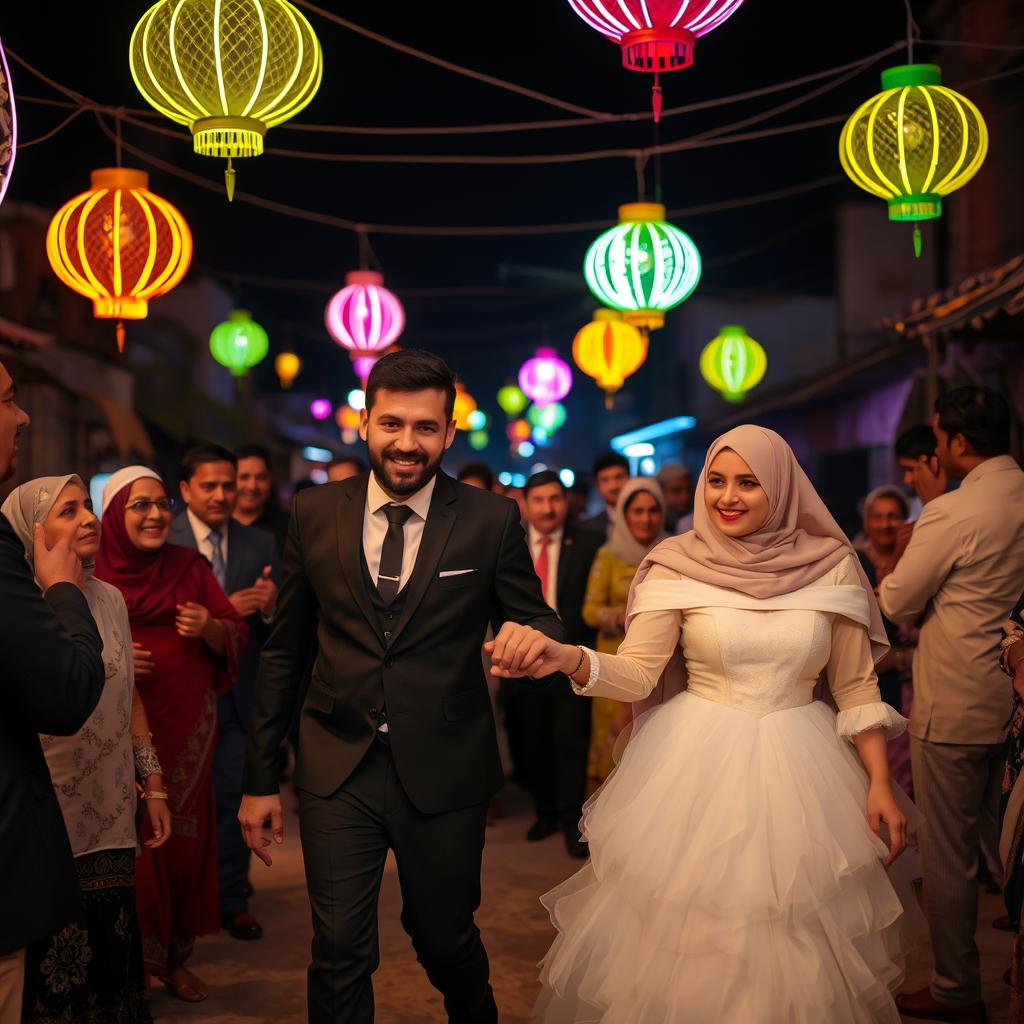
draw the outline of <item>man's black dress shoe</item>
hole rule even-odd
[[[540,818],[527,830],[526,837],[527,841],[535,842],[543,840],[554,834],[559,830],[557,822],[549,819]]]
[[[221,925],[233,938],[246,941],[257,940],[263,938],[263,929],[257,920],[247,912],[230,913],[222,911],[221,918]]]

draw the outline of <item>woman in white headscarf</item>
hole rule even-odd
[[[900,1024],[895,998],[921,927],[910,885],[897,895],[907,821],[891,786],[885,739],[904,730],[907,722],[880,699],[874,664],[889,647],[876,601],[852,548],[778,433],[742,425],[712,444],[697,490],[694,530],[657,546],[640,567],[630,599],[624,640],[615,656],[557,643],[526,627],[504,627],[490,653],[499,673],[517,676],[566,672],[578,693],[638,702],[654,698],[639,718],[614,774],[584,809],[583,831],[592,851],[589,865],[543,898],[559,933],[543,964],[543,990],[534,1015],[545,1024],[723,1024]],[[813,697],[820,674],[826,676],[839,712]]]
[[[140,935],[135,910],[134,878],[136,847],[136,776],[144,783],[146,846],[161,846],[170,835],[171,815],[163,795],[163,776],[150,737],[144,708],[134,688],[132,642],[125,603],[117,589],[93,577],[94,559],[100,545],[100,525],[82,480],[76,475],[40,478],[14,489],[0,509],[24,544],[30,566],[36,542],[49,546],[68,537],[85,570],[84,592],[102,640],[106,680],[98,706],[80,731],[71,737],[41,736],[41,742],[68,832],[82,894],[82,914],[57,933],[27,949],[23,1024],[67,1020],[82,1024],[117,1022],[147,1024],[151,1018],[146,1004]]]

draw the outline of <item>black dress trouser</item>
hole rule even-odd
[[[300,829],[313,922],[312,962],[308,977],[309,1024],[369,1024],[375,1019],[371,976],[379,964],[377,914],[380,886],[388,849],[394,849],[403,901],[402,924],[431,983],[442,993],[450,1024],[496,1024],[498,1015],[489,980],[488,959],[473,917],[481,899],[480,876],[485,826],[486,804],[438,814],[422,814],[412,805],[399,780],[386,739],[381,737],[373,743],[359,766],[335,793],[324,799],[300,790]]]

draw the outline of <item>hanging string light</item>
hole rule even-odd
[[[235,179],[232,157],[260,156],[266,131],[298,114],[316,95],[322,76],[322,53],[317,37],[304,15],[287,0],[160,0],[143,15],[134,31],[130,46],[131,75],[146,101],[169,119],[188,126],[193,136],[195,153],[228,159],[225,181],[229,200],[233,198]]]
[[[124,320],[138,320],[147,317],[149,301],[172,290],[188,271],[192,254],[192,237],[185,219],[174,206],[149,190],[147,173],[123,168],[107,168],[91,172],[91,188],[63,205],[51,221],[46,240],[47,256],[56,275],[67,287],[92,300],[96,318],[116,319],[118,351],[124,351]]]
[[[5,53],[0,40],[0,203],[2,203],[10,182],[16,156],[17,142],[17,119],[14,95]]]
[[[624,321],[622,313],[616,310],[597,309],[591,323],[586,325],[576,334],[573,344],[573,359],[583,372],[594,379],[606,394],[605,409],[613,409],[615,393],[623,386],[625,379],[634,373],[645,362],[648,351],[648,339],[640,330]]]
[[[767,358],[764,348],[749,335],[743,327],[736,325],[722,327],[719,333],[702,351],[699,364],[702,376],[715,389],[721,392],[726,401],[741,402],[749,391],[763,379],[767,366]]]
[[[603,305],[623,312],[626,322],[642,329],[653,330],[664,326],[664,312],[682,303],[692,294],[701,277],[701,262],[698,250],[687,234],[665,220],[666,208],[662,203],[639,202],[622,205],[619,209],[619,224],[600,235],[589,248],[584,259],[584,276],[591,291]]]
[[[659,122],[662,108],[660,73],[684,69],[692,64],[696,40],[719,26],[738,10],[743,0],[615,0],[569,0],[570,6],[589,26],[620,45],[624,68],[654,74],[652,101],[655,123]]]
[[[269,348],[268,334],[263,327],[254,321],[248,310],[236,310],[230,313],[228,320],[215,327],[210,338],[210,349],[213,357],[236,377],[245,376],[249,369],[259,364],[267,355]]]
[[[882,73],[883,91],[862,104],[844,125],[839,142],[840,163],[856,186],[887,201],[890,220],[914,222],[914,255],[921,256],[920,222],[941,216],[942,198],[965,184],[978,172],[987,154],[988,134],[985,122],[977,107],[964,96],[941,84],[941,69],[935,64],[909,64],[888,69]]]
[[[287,390],[291,388],[302,367],[302,361],[298,355],[290,351],[284,351],[275,358],[274,367],[282,389]]]

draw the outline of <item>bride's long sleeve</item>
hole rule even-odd
[[[683,612],[676,610],[642,612],[633,618],[616,655],[602,654],[584,647],[591,666],[591,674],[586,686],[572,686],[577,694],[593,697],[604,697],[628,703],[641,700],[651,693],[679,643]],[[655,566],[647,576],[647,580],[679,580],[678,574],[662,566]]]

